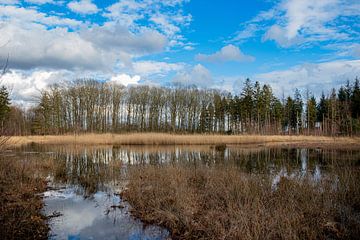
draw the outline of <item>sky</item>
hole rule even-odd
[[[145,84],[155,86],[171,86],[175,84],[190,85],[194,84],[201,88],[212,88],[229,91],[238,95],[246,78],[265,84],[270,84],[278,96],[292,94],[295,88],[299,88],[302,92],[309,91],[317,96],[360,76],[360,0],[254,0],[250,1],[230,0],[213,0],[209,1],[191,0],[112,0],[105,1],[93,0],[58,1],[54,0],[0,0],[0,65],[4,64],[9,55],[9,71],[0,81],[11,90],[11,96],[14,103],[27,105],[36,102],[36,98],[42,90],[55,83],[64,84],[78,78],[90,78],[126,85]]]

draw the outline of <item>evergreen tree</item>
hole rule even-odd
[[[339,107],[340,123],[339,121],[340,127],[340,132],[343,134],[347,134],[352,135],[351,118],[350,100],[351,94],[351,89],[349,81],[348,81],[346,86],[345,87],[341,86],[338,92]]]
[[[254,90],[250,79],[248,77],[245,82],[243,90],[241,96],[241,111],[243,116],[241,121],[245,121],[245,127],[247,132],[249,132],[253,129],[251,129],[253,115],[254,105]]]
[[[319,103],[317,107],[317,121],[321,122],[325,121],[324,120],[327,116],[328,109],[327,104],[327,100],[324,93],[322,93]]]
[[[4,128],[3,130],[4,123],[10,111],[10,104],[9,93],[4,85],[0,89],[0,121],[2,132],[3,132]]]
[[[307,122],[307,128],[312,130],[316,127],[315,126],[317,115],[316,100],[314,96],[312,96],[307,102],[306,114]]]
[[[353,89],[351,97],[351,107],[352,117],[356,119],[358,119],[360,116],[360,91],[359,80],[360,79],[356,78]]]

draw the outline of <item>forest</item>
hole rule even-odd
[[[54,85],[42,91],[35,106],[25,110],[12,104],[7,89],[2,87],[0,93],[0,119],[2,131],[8,135],[38,135],[76,133],[99,133],[148,132],[189,133],[257,134],[296,134],[342,136],[351,136],[360,134],[360,91],[359,80],[357,77],[353,82],[349,81],[338,89],[334,89],[328,93],[323,93],[318,101],[313,94],[307,93],[302,95],[299,89],[295,90],[292,96],[277,98],[273,92],[271,86],[246,79],[241,92],[237,94],[208,89],[200,89],[195,86],[158,87],[141,85],[126,87],[117,84],[89,79],[80,79],[65,85]]]

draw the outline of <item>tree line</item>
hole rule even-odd
[[[57,134],[95,132],[99,133],[144,132],[203,133],[242,134],[305,134],[328,135],[356,135],[360,133],[360,94],[359,81],[357,77],[353,83],[348,82],[338,90],[334,89],[328,94],[323,93],[318,102],[315,96],[307,92],[303,97],[297,88],[293,95],[280,99],[274,95],[271,86],[266,84],[262,85],[258,82],[253,83],[250,79],[246,80],[240,93],[235,95],[217,90],[201,89],[194,86],[189,87],[157,87],[140,85],[128,87],[111,83],[88,79],[77,80],[65,86],[55,85],[41,92],[37,105],[25,111],[15,106],[11,107],[5,87],[1,90],[0,99],[0,120],[1,126],[7,129],[7,133],[16,135],[37,134]]]

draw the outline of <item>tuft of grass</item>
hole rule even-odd
[[[46,182],[33,174],[37,166],[32,165],[25,161],[21,161],[13,159],[0,158],[0,233],[1,239],[47,239],[49,229],[46,222],[47,218],[40,213],[43,206],[42,197],[41,199],[40,193],[44,192],[46,188]]]
[[[133,207],[133,214],[146,222],[161,225],[170,229],[173,239],[356,239],[360,233],[360,189],[357,185],[360,179],[360,169],[347,169],[337,173],[335,180],[325,178],[317,184],[308,178],[303,179],[281,178],[276,189],[272,188],[272,179],[269,175],[251,174],[243,173],[236,169],[227,167],[219,168],[193,168],[182,166],[169,166],[136,166],[130,169],[128,188],[121,194]]]

